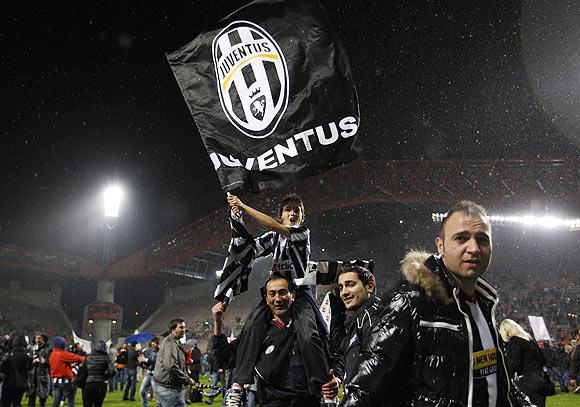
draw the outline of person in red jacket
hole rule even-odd
[[[77,355],[73,353],[65,351],[66,341],[61,337],[55,337],[53,340],[53,349],[49,359],[50,372],[53,383],[53,407],[58,407],[61,401],[66,398],[68,402],[68,407],[74,407],[75,403],[74,394],[74,389],[72,381],[74,376],[72,369],[74,364],[79,364],[86,360],[84,356]]]

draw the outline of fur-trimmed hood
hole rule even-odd
[[[454,302],[453,295],[453,290],[456,286],[454,279],[444,266],[442,259],[438,256],[424,251],[416,250],[410,250],[401,261],[401,270],[406,280],[411,283],[421,286],[429,298],[440,303],[447,304]],[[476,291],[491,300],[497,303],[497,291],[490,283],[480,276],[477,281],[476,287]]]
[[[440,276],[435,273],[428,267],[427,262],[433,255],[427,252],[418,250],[410,250],[401,261],[401,271],[408,282],[419,285],[423,288],[428,297],[436,301],[446,304],[453,302],[453,299],[449,296],[445,287],[441,280]]]

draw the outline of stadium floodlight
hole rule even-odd
[[[527,226],[537,226],[545,228],[553,228],[564,227],[573,230],[580,230],[580,218],[570,219],[564,219],[553,216],[537,216],[529,214],[528,215],[518,216],[492,215],[487,217],[493,224],[521,224]],[[432,221],[439,224],[447,215],[447,213],[432,213]]]
[[[113,185],[106,188],[104,192],[105,208],[105,215],[108,219],[109,217],[116,218],[119,216],[119,211],[120,203],[122,199],[123,195],[123,191],[118,185]]]

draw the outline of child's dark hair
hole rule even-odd
[[[344,265],[338,273],[337,277],[344,273],[351,272],[355,273],[364,286],[367,286],[371,281],[375,283],[375,277],[372,272],[368,269],[364,267],[356,265]]]
[[[292,194],[287,194],[280,202],[278,210],[278,216],[280,217],[282,214],[284,207],[289,204],[296,204],[300,206],[302,213],[303,217],[305,214],[304,205],[302,200],[301,199],[297,194],[291,193]]]

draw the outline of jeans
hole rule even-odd
[[[124,393],[123,399],[126,400],[129,398],[130,400],[134,400],[135,396],[136,389],[137,373],[136,369],[132,369],[126,368],[127,377],[127,381]]]
[[[247,396],[246,407],[255,407],[256,405],[256,392],[252,390],[250,390],[247,392]]]
[[[143,377],[143,380],[140,387],[140,393],[142,401],[142,407],[148,407],[148,392],[151,387],[153,388],[153,392],[155,393],[155,388],[156,386],[153,378],[153,374],[148,372],[146,372]]]
[[[59,407],[61,401],[67,400],[68,407],[75,407],[74,388],[74,384],[70,383],[53,383],[53,407]]]
[[[220,382],[222,389],[222,394],[225,398],[226,389],[225,372],[220,373],[214,372],[212,372],[210,378],[210,382],[211,386],[217,386],[218,381]],[[213,400],[213,396],[208,399]]]
[[[555,367],[557,368],[553,368],[554,377],[554,381],[558,381],[560,385],[560,388],[562,392],[566,392],[569,384],[569,370],[565,368],[561,368]]]
[[[28,407],[35,407],[36,403],[37,393],[34,391],[28,394]],[[48,394],[46,398],[44,398],[38,397],[39,403],[39,407],[45,407],[48,396]]]
[[[185,407],[185,399],[183,394],[181,390],[172,388],[168,388],[158,384],[155,387],[156,402],[158,407]]]
[[[117,374],[116,372],[114,386],[115,390],[118,390],[119,387],[118,386],[120,382],[120,388],[122,391],[127,380],[127,376],[126,369],[124,368],[122,369],[117,369]]]
[[[110,377],[108,380],[108,382],[109,392],[113,392],[115,389],[115,383],[117,375],[116,369],[115,368],[115,372],[114,376]]]

